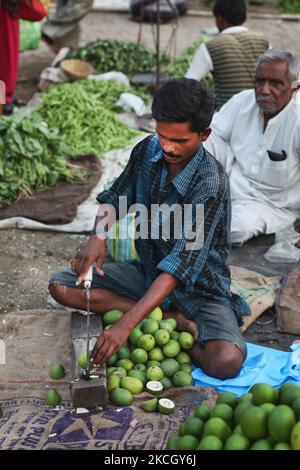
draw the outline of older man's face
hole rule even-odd
[[[287,62],[263,62],[257,67],[255,77],[255,92],[257,104],[264,114],[272,117],[279,113],[289,102],[292,96],[294,90],[291,88],[292,82],[288,75],[288,69]]]

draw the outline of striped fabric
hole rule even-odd
[[[148,236],[136,239],[136,247],[146,276],[149,287],[161,272],[166,272],[179,279],[180,283],[165,300],[163,307],[168,310],[172,305],[192,315],[196,314],[205,300],[218,301],[230,305],[235,313],[240,324],[243,323],[241,316],[250,313],[249,307],[241,298],[230,291],[230,272],[226,261],[230,247],[230,230],[231,208],[228,178],[221,164],[201,146],[198,151],[179,174],[169,183],[167,179],[167,169],[157,135],[151,135],[135,146],[125,169],[109,189],[102,192],[97,197],[98,202],[112,204],[119,215],[119,196],[127,196],[127,211],[132,204],[141,204],[148,209],[146,224]],[[152,237],[153,218],[148,218],[154,204],[166,204],[170,206],[176,203],[180,205],[189,204],[195,209],[197,204],[204,205],[204,219],[201,224],[204,234],[204,242],[202,248],[186,249],[186,237],[174,238],[172,229],[168,240],[162,236],[163,220],[159,219],[153,228],[158,228],[159,238]],[[195,231],[195,217],[193,212],[191,220]],[[137,212],[136,219],[142,216]]]
[[[258,34],[250,31],[240,33],[218,35],[206,44],[213,63],[214,71],[215,89],[218,109],[230,99],[235,94],[243,90],[253,88],[254,83],[255,67],[258,57],[268,49],[269,45],[268,41]]]
[[[107,240],[106,245],[109,253],[113,260],[121,262],[131,260],[140,260],[136,250],[134,236],[134,226],[135,214],[129,214],[122,219],[114,224],[113,231],[113,238]]]
[[[140,260],[136,250],[135,243],[134,235],[135,229],[135,213],[130,213],[120,220],[117,220],[113,227],[111,229],[112,237],[107,239],[106,245],[108,252],[114,261],[121,262],[131,260]],[[104,185],[104,189],[107,190],[113,185],[114,179],[108,183]]]

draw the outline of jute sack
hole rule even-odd
[[[275,300],[275,305],[278,329],[283,332],[294,334],[300,334],[300,268],[296,268],[283,278],[282,283]]]
[[[265,311],[274,305],[276,295],[276,291],[278,287],[280,276],[276,276],[268,277],[254,271],[239,267],[234,266],[230,266],[231,278],[231,291],[237,294],[245,300],[251,309],[251,315],[243,317],[244,323],[239,330],[243,332]]]

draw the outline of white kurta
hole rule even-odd
[[[292,223],[300,214],[300,93],[295,93],[288,105],[277,115],[269,121],[265,130],[263,130],[263,117],[262,113],[256,104],[254,90],[247,90],[239,93],[231,98],[214,116],[212,123],[212,134],[205,143],[205,148],[224,164],[226,170],[230,177],[232,205],[232,241],[236,243],[243,242],[255,235],[262,233],[271,233]],[[284,149],[288,158],[282,161],[272,161],[268,155],[267,150],[281,154]]]

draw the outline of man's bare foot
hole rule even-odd
[[[163,319],[174,318],[177,322],[177,328],[175,328],[179,331],[186,331],[192,334],[196,342],[197,340],[199,335],[196,323],[191,320],[187,319],[183,312],[182,312],[178,310],[175,311],[163,312]]]

